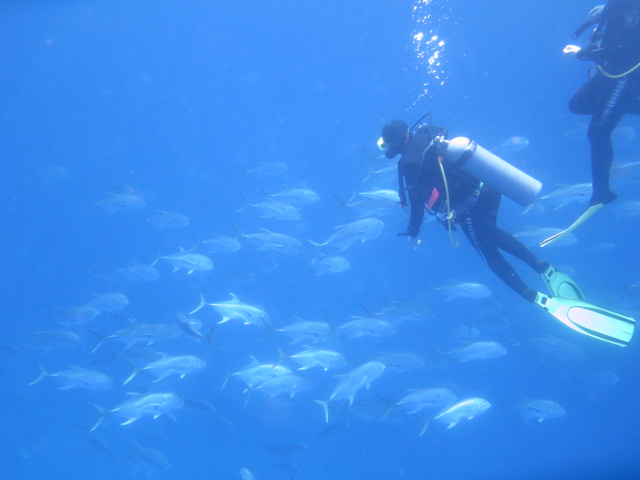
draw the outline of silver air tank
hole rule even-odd
[[[445,142],[447,145],[445,158],[447,162],[471,175],[475,178],[485,183],[522,206],[528,206],[533,202],[541,190],[542,184],[537,180],[465,137],[457,137]]]

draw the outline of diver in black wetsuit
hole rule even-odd
[[[410,205],[411,211],[407,232],[401,234],[417,241],[425,210],[442,220],[447,214],[447,196],[445,192],[444,177],[447,181],[449,205],[448,209],[454,213],[453,221],[461,228],[474,247],[486,261],[490,269],[511,288],[530,302],[535,302],[538,292],[528,287],[501,253],[500,249],[518,258],[540,274],[556,272],[550,264],[536,258],[522,243],[509,233],[497,227],[496,223],[501,194],[463,171],[447,165],[445,176],[440,170],[442,163],[438,158],[441,154],[436,137],[446,137],[446,131],[440,127],[424,126],[413,134],[404,121],[396,120],[385,125],[382,132],[387,158],[402,154],[398,164],[399,193],[402,206]]]
[[[496,220],[502,193],[506,187],[491,168],[477,168],[485,161],[484,167],[493,166],[507,172],[500,162],[504,162],[469,140],[463,153],[452,162],[458,139],[446,140],[446,129],[420,123],[427,113],[410,128],[399,119],[384,125],[378,145],[389,159],[402,154],[398,164],[399,195],[401,206],[411,205],[411,213],[407,232],[398,235],[409,237],[416,245],[425,210],[435,215],[451,229],[458,224],[472,244],[485,260],[492,271],[519,295],[538,306],[573,330],[609,343],[624,347],[628,345],[634,333],[635,320],[586,302],[584,294],[578,284],[570,277],[537,258],[511,234],[497,227]],[[498,250],[509,253],[524,262],[541,275],[551,291],[549,296],[528,287]],[[518,189],[527,189],[526,183],[518,183]],[[481,178],[493,183],[495,189],[483,182]],[[474,173],[478,178],[467,173],[465,169]],[[511,181],[515,171],[508,174]]]
[[[613,146],[611,136],[616,126],[625,114],[640,114],[640,0],[611,0],[605,5],[596,7],[589,13],[589,20],[576,31],[574,37],[578,36],[588,28],[595,25],[587,45],[582,48],[571,46],[565,47],[565,53],[575,53],[578,59],[595,61],[596,66],[590,71],[590,77],[587,81],[570,100],[569,107],[573,113],[592,116],[588,132],[588,138],[590,143],[593,185],[593,191],[590,206],[605,205],[615,200],[618,196],[611,191],[609,183],[611,166],[613,159]]]

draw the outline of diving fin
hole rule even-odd
[[[551,291],[553,296],[576,300],[585,301],[586,297],[579,285],[569,276],[559,271],[550,265],[541,275]]]
[[[604,203],[597,203],[599,204],[592,205],[587,208],[578,219],[573,222],[569,227],[562,231],[540,242],[540,247],[544,247],[562,238],[577,228],[581,225],[605,205]]]
[[[635,322],[633,318],[624,316],[597,306],[579,300],[553,297],[538,292],[535,303],[564,324],[578,332],[612,344],[624,347],[628,346],[634,332]]]

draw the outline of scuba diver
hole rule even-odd
[[[419,245],[418,235],[426,212],[433,215],[448,228],[450,234],[459,226],[476,250],[485,260],[490,269],[507,285],[527,301],[534,303],[576,331],[621,346],[627,346],[634,331],[634,319],[586,303],[584,293],[575,281],[546,262],[539,259],[511,234],[497,227],[497,214],[503,194],[524,206],[532,202],[542,187],[539,182],[463,136],[447,140],[447,130],[421,122],[428,114],[419,119],[411,128],[401,120],[394,120],[384,125],[378,146],[389,159],[401,154],[398,164],[399,195],[401,207],[410,205],[410,216],[407,231],[398,235],[405,236],[415,245]],[[552,292],[549,296],[530,288],[520,277],[499,250],[515,256],[541,275]]]
[[[588,60],[596,63],[589,73],[589,78],[570,100],[569,105],[571,112],[580,115],[592,115],[587,134],[590,142],[593,191],[589,206],[575,222],[565,230],[543,241],[540,246],[545,246],[562,237],[576,228],[604,206],[614,201],[618,197],[610,188],[610,171],[614,156],[612,140],[612,133],[625,114],[640,114],[640,0],[611,0],[605,5],[599,5],[590,11],[587,21],[574,32],[574,38],[578,38],[587,28],[594,27],[586,46],[582,48],[574,45],[567,45],[563,50],[565,54],[575,54],[579,60]]]

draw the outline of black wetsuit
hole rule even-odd
[[[591,205],[601,203],[608,204],[617,197],[610,189],[610,170],[613,158],[612,132],[625,114],[640,114],[640,68],[630,71],[640,63],[640,0],[611,0],[605,6],[598,23],[589,40],[589,44],[580,50],[576,56],[581,60],[593,60],[597,66],[593,71],[594,73],[569,102],[569,108],[574,114],[592,115],[588,133],[591,150],[593,189]]]
[[[549,264],[538,259],[518,240],[511,234],[497,227],[497,214],[502,195],[495,190],[466,173],[443,162],[449,192],[451,209],[455,211],[455,223],[461,227],[466,236],[494,273],[521,296],[532,302],[536,299],[537,291],[530,289],[518,275],[499,250],[502,250],[518,258],[539,273],[543,273]],[[410,219],[406,233],[413,238],[418,237],[426,208],[430,213],[437,214],[444,213],[446,197],[443,178],[439,165],[437,146],[429,147],[434,135],[440,135],[445,131],[433,126],[431,130],[423,129],[411,136],[398,163],[398,172],[400,184],[400,197],[404,198],[405,188],[411,209]]]

